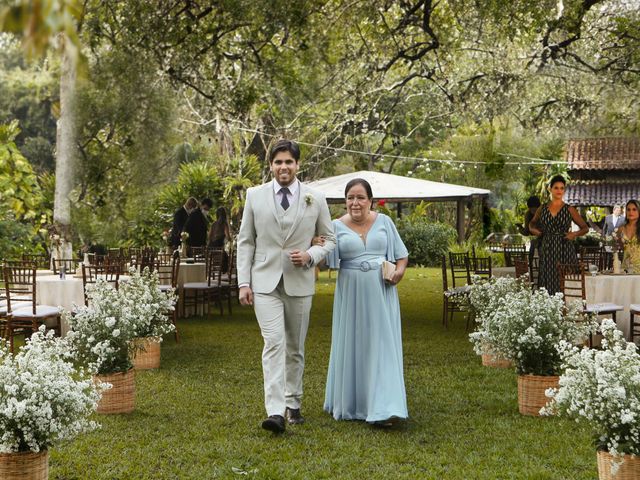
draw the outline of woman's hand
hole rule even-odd
[[[403,277],[405,272],[404,269],[396,269],[391,276],[392,277],[386,281],[390,284],[395,285],[396,285],[401,281]]]
[[[324,236],[316,236],[318,237],[313,237],[311,244],[313,246],[324,246],[325,242],[326,241]]]
[[[575,232],[570,232],[565,235],[565,239],[569,241],[573,241],[575,240],[577,236]]]

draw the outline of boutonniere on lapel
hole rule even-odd
[[[304,198],[306,205],[309,206],[313,203],[314,199],[312,195],[310,194],[306,194]]]

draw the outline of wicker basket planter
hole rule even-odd
[[[20,452],[16,453],[0,454],[0,479],[5,480],[48,480],[49,459],[48,450],[37,452]]]
[[[640,479],[640,458],[629,455],[622,455],[623,463],[618,468],[615,475],[611,474],[612,466],[612,461],[620,462],[620,458],[615,458],[608,452],[600,449],[597,453],[597,463],[599,479],[602,480],[635,480]]]
[[[519,412],[523,415],[539,416],[540,409],[546,405],[549,400],[545,395],[545,391],[550,388],[558,388],[559,384],[559,376],[518,375],[518,398]]]
[[[155,369],[160,368],[161,348],[160,338],[154,337],[143,337],[141,338],[137,338],[133,340],[137,347],[135,350],[133,361],[134,368],[138,370]]]
[[[131,369],[126,372],[121,372],[112,374],[96,375],[94,378],[99,381],[112,384],[112,388],[103,391],[102,396],[97,409],[97,413],[107,414],[130,413],[135,409],[135,370]]]
[[[484,354],[480,357],[482,357],[482,365],[484,366],[496,368],[509,368],[513,367],[512,361],[495,355],[489,354]]]

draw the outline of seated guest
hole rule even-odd
[[[211,199],[206,198],[202,200],[200,208],[196,208],[189,216],[186,221],[183,230],[189,234],[187,241],[189,247],[205,247],[207,243],[208,222],[207,218],[209,211],[212,207],[213,203]]]
[[[173,224],[171,231],[170,241],[171,245],[174,250],[179,248],[181,242],[180,235],[189,216],[197,207],[198,203],[196,199],[191,197],[174,213]]]

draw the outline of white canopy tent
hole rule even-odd
[[[489,190],[452,184],[443,183],[371,171],[360,171],[327,178],[308,183],[309,186],[324,193],[328,203],[344,203],[344,190],[347,183],[354,178],[362,178],[368,181],[371,185],[375,199],[399,203],[406,202],[433,201],[455,201],[457,205],[457,229],[459,242],[464,239],[464,206],[473,199],[486,197],[490,194]]]

